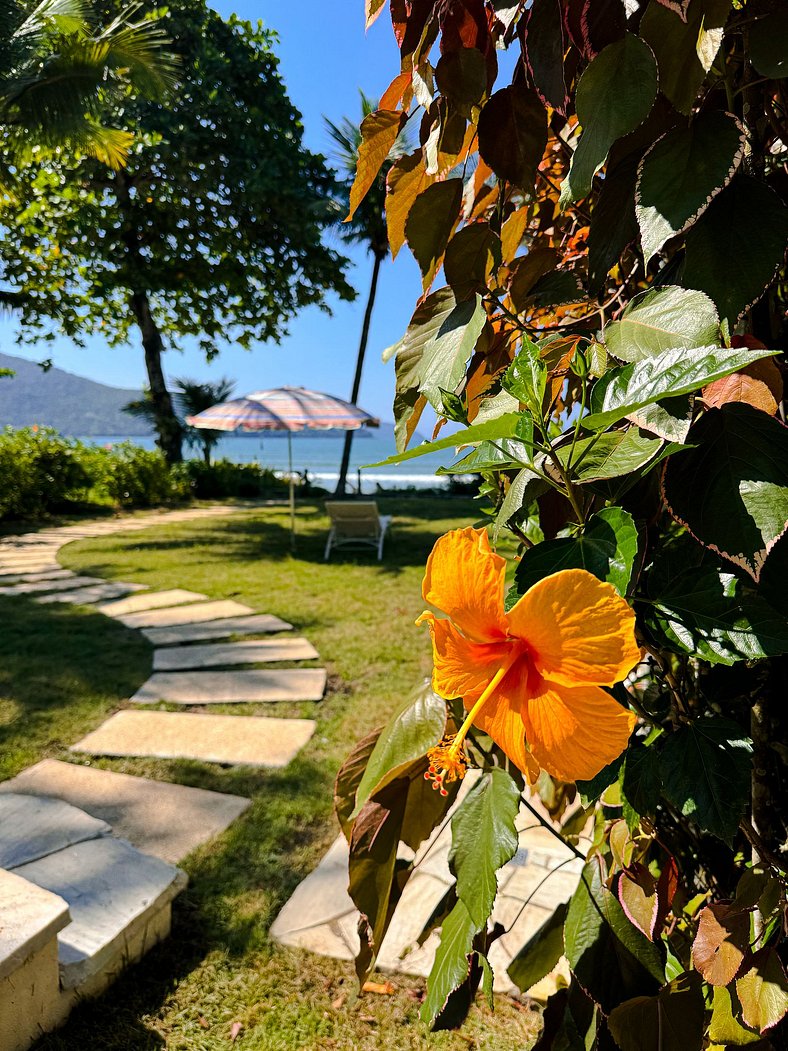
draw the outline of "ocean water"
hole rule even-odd
[[[451,449],[421,457],[402,464],[365,469],[364,465],[378,462],[396,453],[392,427],[354,432],[348,480],[349,488],[355,491],[360,481],[362,494],[373,494],[379,485],[384,488],[445,488],[448,479],[436,475],[437,468],[450,464],[455,458]],[[329,431],[319,432],[296,432],[292,436],[293,469],[300,473],[307,471],[310,481],[331,490],[336,483],[343,450],[344,432]],[[288,467],[288,445],[286,433],[266,432],[262,434],[230,434],[219,441],[212,454],[215,459],[223,458],[240,463],[256,463],[276,471],[286,471]],[[80,439],[88,444],[111,445],[126,440],[123,436],[91,436]],[[153,437],[135,437],[128,440],[147,448],[155,448]],[[198,450],[191,453],[186,450],[187,455],[199,455]]]

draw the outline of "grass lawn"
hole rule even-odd
[[[134,759],[93,761],[105,768],[252,797],[253,806],[218,840],[185,860],[191,884],[175,905],[173,935],[124,975],[103,998],[78,1008],[62,1031],[40,1041],[39,1050],[210,1051],[231,1047],[244,1051],[289,1051],[293,1049],[524,1049],[539,1028],[536,1014],[501,997],[493,1014],[480,1000],[460,1033],[429,1034],[417,1019],[423,982],[394,976],[395,994],[356,997],[352,965],[277,946],[267,938],[270,924],[299,881],[314,868],[338,832],[331,805],[333,777],[352,742],[385,720],[393,707],[431,670],[427,634],[412,623],[423,607],[420,588],[425,560],[437,534],[474,520],[477,505],[467,499],[403,499],[380,508],[396,517],[382,565],[370,554],[336,554],[328,566],[321,561],[328,522],[316,506],[299,507],[297,553],[290,555],[286,508],[247,510],[233,517],[151,528],[147,531],[72,543],[60,552],[61,563],[77,571],[134,581],[157,588],[184,587],[218,598],[232,598],[287,619],[314,643],[329,674],[328,696],[319,704],[243,706],[251,714],[315,716],[319,726],[311,742],[285,770],[264,771],[189,762]],[[37,604],[26,598],[0,598],[0,780],[45,757],[71,758],[65,749],[124,703],[150,673],[151,647],[139,634],[85,608]],[[236,1021],[243,1027],[231,1046],[231,1028]],[[240,715],[241,706],[214,707]]]

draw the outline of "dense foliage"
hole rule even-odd
[[[300,116],[289,100],[278,69],[273,33],[232,16],[225,21],[202,0],[179,0],[163,9],[160,24],[180,58],[179,85],[161,105],[134,95],[124,98],[113,112],[117,124],[136,133],[135,144],[123,170],[114,172],[89,161],[74,167],[50,164],[40,167],[19,207],[5,212],[0,258],[4,284],[17,293],[23,334],[39,340],[43,331],[60,331],[73,338],[99,333],[112,347],[126,343],[137,333],[142,341],[160,445],[171,462],[180,458],[182,436],[162,370],[162,352],[189,338],[197,341],[210,359],[221,340],[233,340],[248,348],[253,342],[279,339],[299,308],[324,302],[329,291],[347,299],[353,294],[344,277],[345,259],[321,242],[323,229],[335,219],[333,178],[322,157],[303,148]],[[117,0],[108,0],[97,7],[109,18],[117,14]]]
[[[121,507],[151,507],[193,499],[283,497],[288,486],[270,470],[255,464],[236,464],[222,459],[208,465],[202,460],[188,460],[171,467],[160,451],[145,449],[128,441],[100,447],[63,437],[53,429],[35,427],[16,430],[9,428],[0,433],[0,520],[17,519],[32,520],[50,515],[83,509],[87,505],[107,505]]]
[[[434,622],[436,672],[432,689],[406,701],[385,729],[359,743],[338,777],[337,811],[351,846],[350,891],[361,913],[359,975],[368,975],[413,863],[406,859],[453,810],[451,865],[457,884],[427,928],[443,929],[421,1014],[430,1024],[453,1024],[480,982],[491,989],[488,947],[502,932],[489,924],[498,870],[518,848],[514,820],[533,792],[552,815],[552,829],[586,864],[575,895],[532,939],[508,973],[525,992],[566,956],[572,981],[548,1000],[539,1048],[683,1051],[748,1044],[785,1047],[788,739],[784,689],[788,680],[788,443],[783,400],[786,317],[788,12],[778,0],[450,0],[391,0],[390,11],[402,67],[363,127],[352,205],[361,201],[404,126],[419,128],[420,148],[393,163],[387,178],[387,225],[393,254],[407,243],[422,270],[422,294],[404,337],[388,352],[396,368],[397,463],[443,447],[466,446],[454,469],[481,471],[492,540],[508,529],[520,546],[494,636]],[[578,783],[558,780],[532,696],[516,702],[480,685],[518,599],[540,612],[534,596],[588,574],[613,588],[634,609],[641,658],[623,683],[595,678],[636,722],[626,750]],[[451,735],[466,725],[473,697],[466,761],[481,770],[469,792],[457,791],[463,762]],[[589,717],[564,738],[568,755],[591,749],[602,723]],[[496,596],[458,559],[456,577],[486,610]],[[427,406],[440,418],[432,442],[405,449]],[[386,0],[366,0],[368,22],[382,14]],[[440,668],[452,659],[457,667],[452,690]],[[425,600],[433,602],[434,565],[425,577]],[[462,426],[457,434],[437,436],[446,419]]]

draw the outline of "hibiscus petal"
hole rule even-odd
[[[551,575],[534,584],[508,613],[509,632],[527,641],[538,671],[552,680],[569,686],[579,684],[611,685],[623,679],[639,661],[640,654],[634,635],[635,618],[632,609],[613,587],[581,569],[567,569]]]
[[[505,560],[491,551],[487,530],[468,528],[451,531],[438,539],[428,559],[423,584],[423,596],[426,602],[445,613],[469,639],[479,642],[488,642],[505,638],[507,629],[503,608],[504,579],[506,566]]]
[[[543,679],[533,691],[529,699],[525,715],[526,731],[532,755],[547,772],[564,781],[589,780],[621,754],[626,745],[637,718],[597,686],[569,687]]]
[[[495,693],[477,715],[474,721],[475,726],[491,737],[507,756],[526,776],[529,782],[533,783],[539,775],[539,765],[528,751],[526,744],[526,724],[524,716],[527,695],[526,688],[527,675],[519,682],[511,672],[504,679]]]
[[[438,619],[430,612],[424,612],[417,623],[426,622],[429,626],[432,638],[434,663],[433,688],[439,695],[448,699],[462,697],[468,708],[477,700],[500,667],[505,663],[508,655],[508,648],[505,643],[493,644],[483,644],[472,642],[459,633],[450,621]]]

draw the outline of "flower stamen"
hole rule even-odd
[[[464,778],[468,765],[468,758],[463,747],[464,741],[477,715],[489,699],[514,662],[514,657],[501,668],[494,675],[479,698],[471,708],[457,733],[444,737],[438,745],[427,752],[427,758],[430,765],[424,776],[426,780],[433,781],[433,789],[438,790],[443,797],[448,795],[445,785]]]

